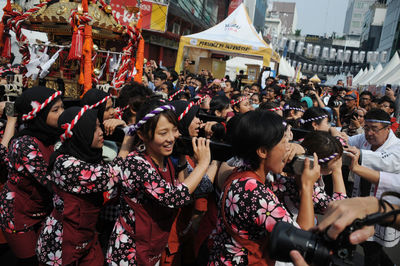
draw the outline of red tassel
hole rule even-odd
[[[11,59],[11,44],[10,35],[8,34],[4,34],[3,37],[3,44],[4,44],[1,56],[7,58],[7,59]]]
[[[0,52],[1,50],[4,46],[3,40],[4,32],[4,27],[5,29],[4,24],[3,22],[0,22]]]
[[[68,61],[73,60],[81,60],[82,56],[83,36],[81,30],[77,29],[78,30],[74,30],[72,38],[71,46],[69,52],[68,58],[67,59]]]

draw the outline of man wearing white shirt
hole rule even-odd
[[[400,167],[400,140],[394,134],[390,128],[391,124],[389,115],[381,109],[373,109],[366,114],[365,119],[364,134],[357,135],[349,138],[349,145],[354,146],[360,150],[360,164],[374,170],[387,173],[381,175],[382,181],[374,182],[368,182],[366,179],[362,180],[359,175],[354,174],[354,184],[352,197],[372,195],[370,196],[379,196],[387,186],[383,184],[391,183],[395,184],[400,177]],[[400,236],[400,232],[392,228],[386,227],[376,226],[375,230],[375,234],[370,240],[376,242],[366,242],[364,246],[365,259],[366,265],[379,265],[384,262],[382,260],[383,255],[382,246],[389,247],[393,247],[399,242]],[[367,186],[368,190],[365,189]]]

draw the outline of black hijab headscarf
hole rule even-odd
[[[102,149],[91,148],[91,146],[96,128],[96,123],[98,110],[91,109],[86,111],[78,121],[72,129],[73,134],[71,138],[66,139],[59,149],[53,154],[52,159],[50,164],[54,163],[55,160],[59,155],[64,154],[70,155],[80,160],[90,163],[100,163],[102,159]],[[63,125],[71,122],[80,111],[82,109],[79,107],[70,107],[64,111],[62,115],[58,118],[58,124],[61,129],[62,124]]]
[[[199,109],[199,105],[193,105],[189,110],[187,114],[180,120],[178,124],[178,128],[182,136],[189,136],[189,132],[188,129],[191,123],[194,118],[198,113]],[[175,107],[175,112],[178,118],[182,113],[183,113],[189,104],[189,102],[181,100],[177,100],[170,103],[171,105]]]
[[[25,121],[26,128],[17,133],[14,138],[22,137],[20,136],[28,135],[36,138],[40,141],[46,146],[49,146],[55,144],[62,132],[59,128],[55,128],[50,126],[46,123],[47,117],[51,108],[61,97],[60,95],[52,101],[44,108],[37,113],[36,117],[30,120]],[[41,104],[52,95],[56,92],[55,90],[41,86],[37,86],[29,89],[23,92],[21,96],[16,99],[15,105],[17,112],[21,115],[27,114],[33,110],[32,104],[34,105]]]
[[[84,96],[81,100],[81,105],[82,107],[86,105],[92,105],[97,103],[102,100],[109,95],[105,92],[101,90],[93,88],[86,92]],[[107,101],[106,102],[100,105],[96,108],[98,111],[98,118],[101,124],[103,123],[103,119]]]

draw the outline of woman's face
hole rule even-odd
[[[247,86],[245,89],[244,87],[243,94],[245,96],[249,96],[250,94],[250,90]]]
[[[177,138],[179,137],[179,132],[177,127],[170,122],[168,120],[164,115],[161,114],[154,132],[154,138],[151,140],[145,142],[146,148],[150,154],[157,156],[163,156],[163,157],[171,155],[173,150],[173,147]]]
[[[50,109],[46,119],[46,124],[47,124],[52,127],[57,128],[58,126],[58,120],[59,116],[63,113],[64,109],[64,107],[63,103],[61,99],[58,99]]]
[[[112,99],[108,99],[106,102],[106,105],[105,110],[103,116],[103,121],[105,121],[109,119],[113,119],[115,114],[115,109],[113,108],[113,104]]]
[[[331,127],[328,121],[328,118],[324,118],[318,126],[317,123],[313,123],[314,130],[323,131],[328,132],[330,127]]]
[[[266,161],[265,162],[265,168],[266,172],[271,171],[274,173],[281,173],[285,165],[285,161],[286,155],[289,150],[288,139],[286,135],[284,135],[279,143],[275,146],[268,152]]]
[[[188,128],[189,134],[192,137],[197,137],[199,132],[199,130],[201,123],[200,119],[198,117],[194,117],[194,118],[191,122]]]
[[[242,114],[247,113],[249,111],[254,110],[254,109],[250,103],[249,99],[246,99],[241,102],[240,101],[239,108],[239,113]]]
[[[259,97],[256,95],[255,95],[251,97],[251,100],[253,104],[260,104]]]
[[[104,141],[103,134],[103,130],[101,128],[99,120],[97,118],[96,123],[96,128],[94,133],[93,140],[91,146],[91,148],[95,148],[99,149],[103,147]]]
[[[216,110],[215,113],[216,116],[225,118],[226,120],[228,113],[233,111],[230,105],[227,105],[229,106],[225,108],[221,111]]]
[[[364,112],[361,110],[357,110],[358,118],[358,119],[361,125],[362,124],[364,123]]]

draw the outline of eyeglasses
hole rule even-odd
[[[367,126],[364,126],[363,129],[365,133],[370,131],[375,134],[382,130],[383,129],[387,128],[389,126],[385,126],[381,128],[374,128],[376,127],[371,128]]]
[[[391,106],[389,105],[379,105],[383,108],[389,108]]]

